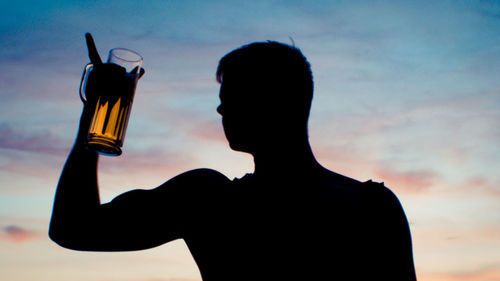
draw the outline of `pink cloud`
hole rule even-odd
[[[386,186],[398,193],[414,194],[427,192],[432,188],[443,183],[443,179],[441,175],[438,171],[430,169],[414,168],[407,168],[404,170],[398,167],[396,162],[389,165],[384,161],[377,159],[376,152],[367,152],[352,143],[328,146],[320,142],[316,145],[313,145],[314,152],[320,162],[326,164],[326,168],[331,168],[350,177],[354,177],[361,181],[369,179],[379,182],[384,182]]]
[[[3,239],[16,243],[22,243],[35,239],[38,235],[36,232],[24,229],[24,228],[14,225],[10,225],[3,228],[3,232],[4,233],[0,234],[0,238]]]
[[[195,164],[196,160],[191,157],[188,153],[183,153],[176,150],[168,150],[168,148],[152,147],[148,149],[138,150],[127,150],[119,157],[113,157],[101,156],[99,162],[99,167],[100,187],[104,190],[110,188],[114,192],[123,191],[134,188],[153,188],[161,184],[166,180],[178,174],[190,169],[197,168]]]
[[[195,279],[179,278],[170,278],[166,279],[152,279],[148,281],[197,281],[200,279]]]
[[[456,196],[472,196],[491,197],[495,198],[500,197],[500,179],[495,174],[490,177],[476,176],[461,179],[457,182],[448,182],[444,183],[444,188],[437,190],[447,196],[448,196],[452,193]]]
[[[5,149],[21,151],[35,152],[51,154],[65,154],[67,149],[67,148],[62,139],[56,137],[45,131],[43,132],[26,132],[21,129],[13,128],[12,126],[4,124],[0,124],[0,148]]]
[[[428,191],[432,186],[434,186],[439,179],[439,175],[432,171],[400,171],[390,168],[384,167],[386,168],[380,168],[376,171],[376,175],[390,187],[395,190],[407,193],[420,193]]]
[[[489,266],[491,267],[486,267],[471,271],[457,272],[430,273],[423,273],[419,274],[419,279],[430,281],[467,281],[471,280],[478,281],[483,281],[500,280],[500,270],[498,266]]]
[[[500,239],[500,226],[492,224],[487,226],[481,227],[477,229],[478,233],[478,237],[482,239],[495,241],[499,241]]]
[[[489,179],[482,177],[473,177],[464,182],[464,183],[460,188],[464,190],[469,192],[474,191],[490,195],[499,197],[500,195],[500,180],[496,179]]]
[[[203,122],[192,127],[186,131],[189,135],[201,140],[205,141],[222,142],[226,142],[226,140],[220,120],[211,120],[209,121]]]
[[[20,185],[29,188],[35,186],[42,186],[46,183],[53,183],[57,178],[64,161],[63,154],[67,154],[70,148],[66,148],[66,151],[61,150],[60,154],[38,153],[34,153],[30,151],[12,150],[3,150],[3,160],[0,164],[0,171],[4,172],[5,176],[3,179],[6,183],[4,191],[14,191],[18,189],[11,187]],[[34,184],[30,181],[35,178],[42,181]]]

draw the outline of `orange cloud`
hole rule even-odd
[[[383,168],[376,171],[376,175],[390,187],[396,190],[408,193],[419,193],[428,191],[436,183],[439,178],[438,174],[432,171],[398,171],[394,169],[387,168]]]
[[[23,243],[31,240],[36,238],[38,235],[34,231],[30,231],[18,226],[14,225],[10,225],[3,228],[3,232],[4,233],[0,234],[0,239],[4,239],[15,243]]]
[[[430,281],[467,281],[472,280],[477,281],[481,281],[500,280],[500,270],[498,266],[494,267],[482,268],[474,271],[458,272],[431,273],[425,273],[419,274],[419,279]]]

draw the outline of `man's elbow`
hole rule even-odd
[[[72,249],[74,248],[71,243],[67,236],[67,235],[62,234],[62,232],[57,230],[56,227],[55,227],[51,225],[49,229],[49,231],[48,235],[51,240],[58,245],[65,248]]]
[[[62,247],[67,249],[83,251],[87,250],[81,242],[81,239],[78,239],[77,235],[66,230],[64,230],[53,225],[49,226],[49,231],[48,235],[51,240],[58,245]]]

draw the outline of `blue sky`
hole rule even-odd
[[[150,251],[121,254],[78,253],[62,249],[49,241],[46,234],[53,196],[61,168],[74,140],[81,106],[77,91],[83,67],[88,61],[83,34],[91,31],[103,58],[112,47],[128,47],[142,53],[147,73],[139,83],[122,156],[116,158],[102,157],[99,175],[103,202],[131,188],[151,188],[185,170],[200,167],[215,168],[230,177],[240,177],[253,169],[250,156],[231,151],[227,146],[217,113],[218,89],[214,74],[219,58],[236,47],[255,41],[274,40],[289,43],[293,40],[311,62],[315,80],[315,93],[310,123],[310,139],[318,159],[328,168],[358,179],[384,181],[400,198],[411,224],[417,271],[420,280],[500,280],[500,173],[500,138],[500,2],[496,1],[64,1],[17,1],[3,4],[0,22],[0,247],[0,273],[12,280],[68,280],[69,275],[75,274],[74,280],[199,280],[199,274],[183,243],[179,241]]]

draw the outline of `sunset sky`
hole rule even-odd
[[[123,192],[136,188],[154,188],[182,171],[203,167],[219,170],[230,178],[240,177],[254,169],[251,156],[229,150],[216,109],[219,101],[215,72],[218,61],[227,52],[249,42],[269,40],[292,43],[301,49],[312,65],[315,88],[309,131],[314,153],[325,167],[361,181],[372,180],[383,182],[397,194],[406,212],[412,232],[415,263],[419,281],[500,280],[500,1],[327,1],[319,0],[259,1],[168,1],[20,1],[2,3],[0,25],[0,279],[8,281],[188,281],[201,280],[198,270],[183,241],[176,241],[151,250],[122,253],[94,253],[65,250],[50,241],[47,234],[54,193],[61,169],[73,143],[82,106],[77,92],[83,68],[88,61],[83,33],[91,31],[103,59],[110,48],[123,47],[135,50],[143,56],[146,75],[139,81],[122,157],[101,157],[99,176],[102,202],[106,202]]]

